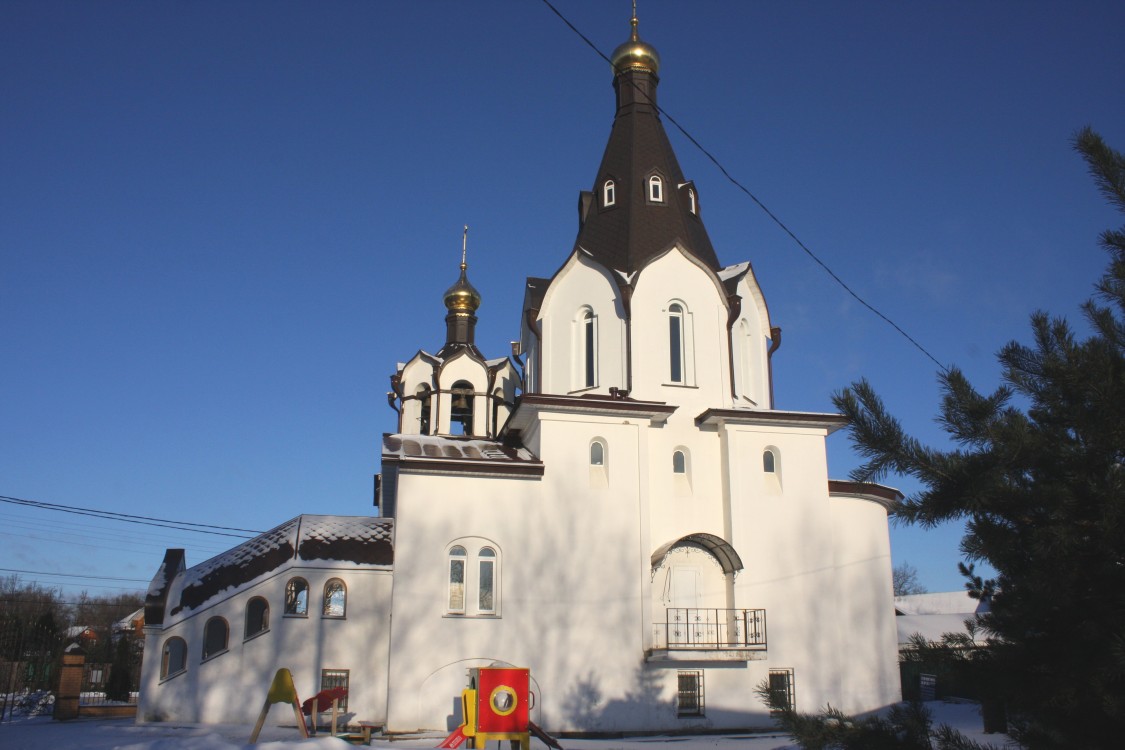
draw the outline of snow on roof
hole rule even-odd
[[[358,567],[393,565],[393,519],[363,516],[302,515],[288,521],[223,553],[185,571],[172,584],[167,601],[170,615],[197,609],[220,594],[229,596],[249,586],[289,561],[296,561],[304,567],[353,565]]]
[[[749,261],[744,261],[718,270],[717,274],[722,281],[726,281],[739,275],[746,271],[750,265]]]
[[[133,627],[133,623],[139,618],[143,618],[144,612],[144,608],[143,606],[114,623],[112,627],[115,631],[126,630],[131,630]]]
[[[899,646],[906,645],[913,634],[919,633],[928,641],[940,641],[944,633],[966,633],[965,621],[973,618],[972,614],[956,613],[949,614],[911,615],[902,615],[895,618]],[[976,641],[979,645],[984,643],[982,631],[977,631]]]
[[[383,443],[383,455],[411,458],[425,458],[479,461],[514,462],[538,462],[538,458],[526,448],[509,446],[495,440],[480,438],[471,438],[418,435],[384,434]]]
[[[902,596],[896,596],[894,600],[896,613],[903,615],[927,615],[956,614],[965,616],[980,612],[990,611],[987,602],[972,598],[967,591],[955,591],[918,594]]]

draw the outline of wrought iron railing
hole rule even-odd
[[[655,649],[708,650],[766,650],[766,615],[764,609],[671,608],[666,609],[666,622],[654,625]]]

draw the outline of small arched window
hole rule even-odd
[[[648,197],[651,202],[661,203],[664,201],[663,192],[663,182],[661,176],[654,175],[648,178]]]
[[[763,453],[763,471],[771,474],[776,473],[776,456],[772,449],[766,449]]]
[[[681,450],[676,450],[673,454],[672,461],[673,469],[673,473],[680,475],[686,474],[687,470],[687,461],[685,452]]]
[[[590,445],[590,465],[600,467],[605,465],[605,446],[601,441],[595,440]]]
[[[179,637],[170,637],[164,643],[162,651],[160,677],[164,679],[186,671],[187,646],[185,640]]]
[[[489,547],[483,547],[478,554],[479,571],[478,590],[478,612],[484,614],[493,614],[495,610],[494,586],[495,582],[495,551]]]
[[[286,615],[303,616],[307,616],[308,612],[308,584],[305,579],[297,577],[289,580],[286,585],[285,598],[285,608],[284,612]]]
[[[229,628],[226,620],[221,617],[211,617],[205,625],[202,659],[207,659],[227,651]]]
[[[466,551],[463,546],[457,545],[449,549],[448,578],[449,586],[448,593],[447,610],[451,613],[463,614],[465,610],[465,579]]]
[[[261,597],[254,597],[249,600],[246,607],[244,637],[249,638],[269,629],[269,606],[267,600]]]
[[[689,208],[690,212],[694,215],[698,213],[697,207],[697,203],[696,194],[693,188],[688,189]]]
[[[603,207],[610,207],[615,205],[615,181],[611,180],[606,180],[603,186]]]
[[[668,306],[670,372],[669,376],[672,383],[684,383],[684,309],[680,304],[674,303]]]
[[[323,606],[323,616],[330,618],[341,618],[345,617],[346,611],[346,588],[344,582],[340,579],[334,578],[325,583]]]

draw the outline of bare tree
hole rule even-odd
[[[900,596],[927,593],[928,589],[919,582],[917,569],[905,561],[895,566],[893,570],[893,592],[895,596]]]

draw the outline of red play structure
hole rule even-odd
[[[436,747],[457,749],[468,740],[470,747],[484,749],[490,740],[510,740],[514,748],[518,742],[521,750],[529,750],[531,733],[555,750],[563,750],[559,743],[530,720],[530,709],[534,707],[534,694],[530,690],[530,674],[527,668],[482,667],[469,670],[469,687],[462,691],[462,724]]]

